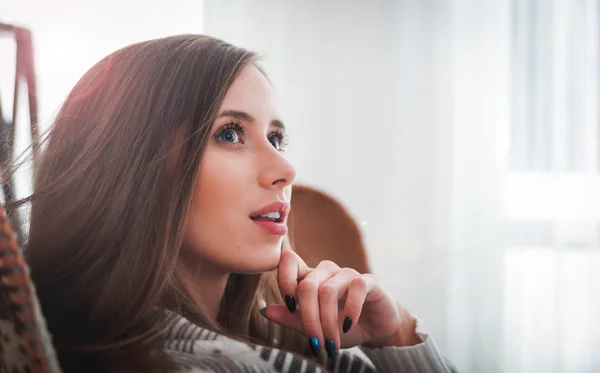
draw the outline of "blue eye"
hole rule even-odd
[[[280,151],[284,151],[286,147],[287,143],[287,136],[285,132],[283,130],[279,129],[279,130],[269,133],[268,140],[276,150]]]
[[[240,123],[232,122],[222,127],[214,136],[216,140],[226,143],[234,144],[243,143],[243,138],[245,131],[245,129]]]
[[[219,139],[225,142],[234,143],[239,142],[239,136],[235,131],[230,129],[225,130],[219,134]]]
[[[279,150],[281,148],[280,139],[277,137],[271,137],[270,139],[269,137],[269,142],[272,144],[275,149]]]

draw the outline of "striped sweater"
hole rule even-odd
[[[167,334],[165,348],[179,368],[179,373],[228,373],[232,372],[255,373],[324,373],[323,367],[319,367],[306,359],[302,359],[291,353],[272,348],[235,340],[200,327],[179,316],[177,321]],[[411,373],[422,372],[432,373],[445,372],[451,373],[457,370],[439,353],[432,337],[425,333],[419,333],[424,343],[410,347],[396,347],[374,348],[358,347],[340,350],[336,357],[326,363],[326,372],[341,373],[382,373],[405,372]]]

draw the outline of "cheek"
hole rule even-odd
[[[201,164],[185,236],[185,253],[187,260],[194,258],[210,265],[214,265],[232,272],[251,273],[269,270],[278,263],[280,239],[274,240],[272,236],[267,236],[250,220],[249,215],[256,206],[257,193],[260,193],[256,170],[251,157],[241,152],[221,151],[207,149]]]
[[[217,234],[229,230],[234,230],[235,225],[240,224],[241,220],[247,216],[247,192],[252,181],[252,168],[246,158],[230,152],[207,151],[200,167],[194,194],[192,213],[196,220],[193,225],[195,230],[202,231],[205,235],[213,231]]]
[[[212,152],[203,159],[199,172],[197,184],[195,190],[195,198],[197,201],[195,208],[201,212],[228,209],[235,207],[240,208],[239,204],[239,200],[252,181],[252,166],[245,157],[237,157],[226,154],[219,156],[220,152]]]
[[[199,260],[206,264],[236,273],[255,273],[274,269],[279,261],[282,238],[265,233],[252,222],[249,216],[250,212],[257,207],[255,202],[262,197],[258,176],[257,166],[253,162],[252,157],[245,153],[208,147],[205,152],[200,168],[185,236],[184,248],[186,259]],[[288,196],[291,192],[291,186],[285,191]]]

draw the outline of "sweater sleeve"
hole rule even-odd
[[[457,373],[456,369],[449,360],[442,355],[438,350],[432,337],[425,333],[418,333],[424,343],[409,347],[393,347],[371,348],[360,346],[348,349],[340,350],[335,359],[330,360],[326,363],[328,371],[343,373],[361,372],[366,373],[386,373],[390,372],[405,373]]]
[[[432,337],[425,333],[419,333],[423,342],[413,347],[397,347],[369,348],[361,346],[340,350],[335,359],[328,360],[322,353],[323,360],[316,364],[314,360],[306,359],[291,353],[274,348],[236,340],[227,337],[196,326],[184,318],[180,318],[166,336],[165,347],[179,373],[259,372],[278,373],[322,373],[326,372],[349,373],[400,373],[404,372],[409,373],[423,372],[427,373],[456,372],[452,365],[439,353]]]
[[[374,366],[376,372],[391,372],[416,373],[456,373],[457,371],[450,361],[439,352],[435,343],[432,337],[425,333],[418,333],[424,343],[408,347],[394,347],[368,348],[361,345],[360,350],[367,356]]]
[[[348,373],[362,370],[366,373],[385,373],[389,372],[410,373],[457,373],[458,371],[452,363],[444,356],[439,351],[432,336],[423,331],[423,322],[417,317],[417,333],[422,341],[422,343],[408,347],[389,347],[371,348],[363,346],[358,346],[347,350],[343,350],[336,356],[335,361],[330,361],[327,368],[333,368],[333,366],[339,366],[337,372],[344,373]],[[363,364],[367,367],[363,370],[362,368]]]

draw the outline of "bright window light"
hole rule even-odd
[[[503,200],[504,212],[508,218],[520,220],[544,220],[566,222],[595,222],[600,221],[600,175],[579,173],[510,173],[505,179]]]

